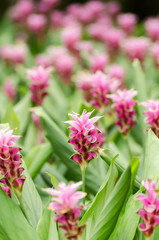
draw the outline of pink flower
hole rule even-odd
[[[30,31],[35,34],[39,34],[39,35],[43,33],[45,29],[47,21],[46,17],[44,15],[40,14],[31,14],[27,19],[27,26]]]
[[[106,4],[106,9],[108,13],[109,14],[113,17],[117,15],[120,11],[121,7],[119,3],[115,1],[112,1]]]
[[[130,13],[125,13],[127,14],[122,14],[118,15],[117,19],[119,26],[123,29],[125,33],[129,35],[129,34],[133,33],[135,26],[137,22],[137,19],[135,15]]]
[[[115,54],[117,54],[120,48],[120,46],[124,38],[124,32],[122,30],[114,28],[108,28],[107,31],[104,32],[104,38],[107,45],[107,48],[110,55]]]
[[[76,51],[76,46],[79,41],[80,41],[81,37],[81,29],[79,25],[73,25],[75,26],[71,26],[65,27],[62,33],[62,40],[67,49],[71,51]]]
[[[119,90],[115,93],[109,96],[113,101],[114,102],[113,105],[112,105],[115,110],[115,111],[117,118],[116,124],[120,129],[121,132],[125,135],[127,135],[131,129],[133,126],[134,128],[135,123],[134,119],[135,115],[136,112],[134,108],[136,104],[136,100],[133,99],[134,96],[136,96],[137,92],[132,89],[128,90]]]
[[[32,99],[35,104],[40,105],[43,103],[45,96],[49,95],[48,94],[46,90],[47,89],[49,85],[48,80],[49,82],[49,77],[52,70],[52,68],[51,67],[47,68],[41,67],[43,66],[39,66],[31,69],[28,69],[27,74],[28,72],[28,78],[31,82],[31,86],[30,86],[32,93]]]
[[[17,65],[15,64],[20,64],[24,63],[26,57],[27,49],[26,45],[22,44],[18,44],[16,45],[5,45],[1,47],[0,52],[0,57],[6,62],[10,64]]]
[[[156,44],[153,44],[151,48],[150,53],[152,56],[155,64],[158,69],[159,67],[159,44],[158,43],[154,43]]]
[[[123,50],[129,59],[132,61],[136,59],[137,59],[142,63],[144,60],[146,56],[148,48],[149,43],[147,38],[141,37],[132,37],[132,38],[125,40],[122,46]]]
[[[62,12],[57,10],[55,12],[54,10],[50,17],[51,25],[53,29],[55,29],[62,26],[63,22],[63,17],[64,17]]]
[[[50,57],[44,54],[38,54],[36,57],[36,64],[39,66],[44,66],[42,67],[47,68],[51,66],[52,65],[51,60],[52,59],[48,58]]]
[[[10,190],[11,186],[21,192],[25,177],[21,175],[24,169],[21,166],[22,163],[21,156],[18,152],[21,151],[19,147],[14,146],[15,141],[19,139],[21,137],[19,136],[13,135],[13,130],[9,130],[8,128],[6,129],[1,129],[0,132],[0,170],[1,174],[3,177],[0,181],[3,185],[2,184],[2,188],[11,198],[11,194]]]
[[[107,78],[109,77],[100,71],[98,71],[94,74],[90,75],[91,74],[82,75],[83,79],[78,77],[80,80],[79,84],[78,82],[78,87],[83,90],[85,96],[87,101],[89,101],[94,107],[99,108],[105,108],[105,106],[109,104],[110,100],[108,96],[108,94],[112,93],[112,92],[116,91],[119,85],[118,81],[114,80],[116,79]]]
[[[7,78],[4,83],[3,85],[3,89],[5,93],[10,100],[14,102],[16,95],[17,91],[14,82],[13,84],[13,80],[9,78]]]
[[[146,20],[145,24],[145,28],[149,37],[153,40],[151,41],[155,41],[159,40],[159,18],[150,18]]]
[[[9,13],[8,14],[12,21],[16,22],[20,23],[25,21],[28,16],[33,12],[34,6],[32,1],[28,0],[20,0],[22,1],[18,1],[17,4],[9,9]]]
[[[139,200],[144,206],[144,208],[141,208],[138,212],[138,213],[143,220],[144,222],[139,225],[139,228],[147,237],[152,235],[155,228],[159,223],[159,205],[158,192],[156,189],[157,182],[150,180],[146,180],[148,181],[143,181],[142,184],[145,188],[147,192],[147,196],[146,194],[139,194],[136,198],[136,200]]]
[[[104,22],[104,24],[100,22],[96,22],[91,24],[90,24],[87,29],[89,34],[90,34],[90,36],[96,40],[105,41],[105,29],[107,26],[107,28],[111,26],[105,24]]]
[[[122,66],[115,64],[111,65],[108,69],[108,73],[110,76],[110,78],[118,79],[119,81],[119,85],[123,86],[124,85],[125,77],[126,73],[124,68]]]
[[[56,7],[59,1],[60,0],[41,0],[38,4],[37,6],[38,12],[43,13],[47,13],[51,11],[54,7]]]
[[[60,227],[66,231],[65,237],[71,239],[72,239],[73,236],[76,240],[78,237],[82,232],[84,228],[84,225],[79,227],[78,226],[78,219],[80,214],[81,214],[83,207],[82,205],[78,205],[79,200],[85,197],[86,193],[80,191],[76,191],[78,187],[83,184],[80,181],[79,183],[75,183],[75,184],[71,183],[67,185],[64,183],[60,183],[58,187],[58,190],[52,189],[44,189],[44,192],[45,191],[52,196],[52,201],[49,206],[49,210],[56,212],[57,214],[54,219],[56,221],[61,224]]]
[[[145,121],[149,124],[151,129],[153,130],[157,137],[159,137],[159,100],[149,100],[149,101],[141,103],[141,104],[147,108],[147,110],[143,113],[147,116],[146,117]]]
[[[103,72],[104,72],[104,70],[108,62],[108,56],[106,54],[96,53],[90,57],[90,68],[93,73],[94,73],[99,70]]]
[[[81,166],[86,163],[87,163],[94,158],[97,157],[98,152],[99,154],[101,144],[103,144],[103,135],[97,128],[94,124],[96,122],[101,118],[99,117],[94,117],[90,119],[92,112],[88,112],[88,114],[85,109],[80,117],[80,115],[76,113],[72,114],[68,114],[75,120],[65,121],[70,125],[69,129],[71,130],[70,138],[69,142],[74,145],[74,149],[79,153],[72,156],[72,159],[76,162]]]

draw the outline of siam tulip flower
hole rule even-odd
[[[144,208],[141,208],[138,212],[139,216],[143,219],[144,223],[141,223],[139,226],[140,231],[142,231],[147,239],[152,236],[153,233],[155,228],[159,223],[159,202],[158,195],[159,195],[158,190],[156,190],[157,181],[148,180],[147,181],[143,181],[142,184],[145,188],[147,192],[147,196],[146,194],[139,194],[136,198],[136,200],[139,200],[144,206]]]
[[[108,14],[113,17],[117,15],[120,11],[121,7],[119,3],[115,1],[112,1],[106,4],[106,9]]]
[[[119,84],[119,85],[123,86],[125,81],[125,77],[126,73],[124,68],[121,66],[117,64],[115,64],[111,65],[108,69],[108,73],[110,76],[110,78],[117,79],[120,81]]]
[[[25,180],[25,178],[22,174],[24,169],[21,166],[22,163],[21,156],[18,151],[22,150],[18,147],[14,146],[15,141],[16,141],[21,137],[19,136],[13,135],[13,130],[9,130],[8,128],[6,129],[1,129],[0,132],[0,170],[1,174],[3,177],[0,181],[3,185],[1,186],[4,191],[11,197],[11,194],[10,189],[13,188],[21,192],[23,184]]]
[[[42,67],[47,68],[51,66],[52,65],[51,60],[52,59],[48,58],[50,57],[45,54],[39,54],[37,55],[35,60],[37,65],[40,66],[44,66]]]
[[[62,56],[68,54],[69,56],[69,53],[67,49],[65,47],[59,46],[53,47],[55,46],[50,46],[52,47],[48,47],[47,51],[49,58],[50,59],[53,66],[56,67],[56,64],[59,58],[64,57]]]
[[[38,3],[37,8],[38,12],[42,13],[46,13],[51,12],[49,11],[56,7],[59,1],[60,0],[42,0]]]
[[[25,21],[29,15],[33,12],[34,8],[34,5],[32,1],[28,0],[20,0],[22,1],[18,1],[17,4],[9,9],[9,13],[8,14],[10,19],[14,21],[15,22],[21,23]]]
[[[53,29],[56,29],[62,26],[63,24],[63,19],[64,15],[61,11],[57,10],[55,12],[54,10],[50,17],[51,25]]]
[[[137,92],[132,89],[128,90],[119,90],[115,93],[109,96],[113,101],[113,105],[112,105],[115,110],[115,111],[117,118],[116,124],[120,129],[121,132],[125,135],[127,135],[132,128],[133,128],[135,124],[135,119],[134,121],[136,111],[135,110],[134,108],[137,102],[133,99],[135,95],[136,97]]]
[[[109,103],[110,101],[108,94],[109,94],[117,90],[119,85],[118,81],[114,80],[116,79],[111,79],[106,75],[100,71],[97,71],[95,74],[83,76],[83,80],[81,78],[81,83],[78,84],[79,88],[83,90],[86,97],[86,100],[90,102],[94,107],[101,109],[105,108]],[[85,77],[87,78],[84,79],[84,76]]]
[[[133,33],[135,26],[137,22],[137,18],[135,14],[129,13],[125,13],[127,14],[122,14],[118,15],[117,19],[119,26],[123,29],[125,33],[129,35]]]
[[[60,228],[62,228],[66,232],[65,236],[67,239],[78,240],[79,237],[82,233],[85,226],[85,225],[79,226],[81,227],[78,226],[79,218],[83,208],[83,206],[78,204],[79,200],[85,197],[86,193],[80,191],[76,191],[79,186],[82,185],[82,181],[78,183],[71,183],[67,185],[64,183],[60,183],[57,190],[49,188],[50,189],[44,189],[44,192],[45,191],[52,196],[52,201],[49,206],[48,209],[56,213],[57,214],[54,218],[54,220],[60,224]]]
[[[90,70],[94,73],[99,70],[103,72],[104,72],[104,70],[106,66],[108,63],[108,56],[105,54],[97,53],[97,52],[95,53],[90,58]]]
[[[3,85],[3,89],[7,97],[13,102],[14,102],[16,95],[17,91],[15,86],[13,82],[13,79],[9,78],[7,78],[4,83]]]
[[[47,23],[47,19],[46,19],[45,15],[39,14],[32,14],[27,18],[27,22],[26,23],[28,28],[31,32],[35,34],[40,35],[43,33],[44,33],[45,28]]]
[[[41,67],[43,66],[39,66],[31,69],[28,69],[27,74],[28,72],[28,78],[31,82],[30,88],[32,93],[32,101],[37,105],[42,105],[42,104],[44,100],[45,96],[49,95],[48,94],[46,89],[47,89],[49,85],[48,80],[49,82],[49,76],[52,70],[52,68],[51,67],[47,68]]]
[[[1,47],[0,52],[0,57],[6,62],[10,64],[17,65],[15,64],[20,64],[24,63],[26,57],[27,49],[26,45],[24,44],[18,44],[16,45],[5,45]]]
[[[93,39],[101,41],[105,41],[105,30],[107,25],[104,24],[99,22],[94,22],[96,23],[93,23],[89,25],[88,24],[87,30],[90,35]],[[109,28],[109,25],[108,26]]]
[[[159,44],[158,43],[154,43],[156,44],[153,44],[150,50],[150,53],[153,58],[155,64],[158,69],[159,67]]]
[[[107,45],[108,53],[109,51],[110,56],[113,55],[117,54],[119,52],[120,46],[124,38],[124,32],[122,30],[114,28],[108,28],[107,31],[104,32],[104,38]]]
[[[150,18],[146,20],[145,24],[145,28],[148,35],[151,39],[151,40],[155,42],[159,40],[159,18]]]
[[[63,31],[62,32],[62,40],[65,46],[69,51],[76,52],[77,48],[76,47],[77,43],[80,42],[81,36],[81,29],[79,25],[75,25],[71,26],[65,27]]]
[[[122,45],[123,50],[127,56],[131,61],[135,61],[133,60],[138,59],[142,64],[146,56],[148,49],[148,47],[149,43],[147,38],[141,37],[133,37],[131,38],[130,38],[124,41],[123,46]]]
[[[101,117],[94,117],[90,118],[92,112],[88,112],[88,114],[85,109],[82,114],[82,115],[77,114],[77,113],[72,114],[68,114],[75,120],[65,121],[70,125],[69,129],[71,130],[70,138],[69,142],[74,145],[74,149],[79,153],[75,153],[72,157],[73,161],[77,162],[81,167],[81,169],[89,163],[89,161],[97,157],[98,153],[102,150],[100,148],[103,143],[103,133],[100,132],[98,128],[93,124],[98,121]]]
[[[159,100],[149,100],[146,102],[141,103],[143,106],[147,108],[147,110],[143,113],[147,116],[146,117],[145,121],[150,125],[150,127],[154,133],[155,133],[158,138],[159,136]]]
[[[90,41],[81,41],[77,43],[76,46],[76,47],[79,52],[83,52],[86,53],[84,52],[91,53],[93,49],[93,47],[92,42]]]

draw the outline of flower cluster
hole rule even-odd
[[[133,33],[137,20],[136,16],[135,15],[130,13],[125,13],[127,14],[120,14],[117,18],[119,26],[123,29],[125,33],[129,35],[129,34]]]
[[[144,222],[139,225],[140,230],[144,233],[144,235],[148,237],[152,235],[155,228],[159,223],[159,201],[158,197],[159,193],[156,189],[157,182],[156,181],[148,180],[147,181],[143,181],[142,184],[145,188],[147,192],[147,196],[146,194],[140,194],[135,198],[138,200],[144,205],[144,208],[141,208],[138,212],[138,213],[143,220]]]
[[[127,135],[131,129],[133,126],[134,128],[135,123],[134,119],[135,115],[136,112],[134,108],[136,104],[136,100],[133,99],[134,96],[136,96],[137,92],[132,89],[128,90],[118,90],[116,93],[109,96],[113,101],[113,107],[115,110],[117,118],[116,124],[120,129],[121,132],[125,135]]]
[[[75,153],[72,157],[73,160],[78,163],[81,167],[86,163],[95,158],[100,151],[101,149],[100,147],[102,146],[104,142],[104,138],[103,133],[99,131],[99,129],[93,124],[96,122],[101,118],[99,117],[94,117],[90,119],[89,117],[91,116],[92,112],[88,112],[88,114],[85,109],[80,117],[80,115],[76,113],[72,114],[68,114],[75,120],[65,121],[70,125],[69,129],[71,130],[70,138],[69,142],[74,145],[74,149],[79,153]]]
[[[45,96],[49,95],[48,94],[46,90],[49,85],[48,80],[49,80],[49,76],[52,70],[52,68],[45,68],[41,66],[38,66],[38,67],[30,69],[29,68],[27,72],[28,74],[28,78],[31,82],[31,86],[30,86],[32,93],[32,101],[37,105],[41,105],[43,103]]]
[[[95,107],[101,109],[106,107],[104,106],[107,106],[110,100],[108,96],[108,94],[112,93],[117,90],[117,89],[119,86],[119,81],[118,81],[115,79],[110,78],[105,74],[100,71],[98,71],[94,74],[90,75],[86,74],[87,75],[82,74],[83,80],[79,75],[80,79],[80,83],[79,81],[78,86],[84,93],[84,95],[87,101],[88,101]]]
[[[147,116],[145,120],[150,126],[152,130],[157,135],[155,136],[159,137],[159,100],[149,100],[149,101],[141,103],[144,107],[145,106],[148,110],[143,113]]]
[[[80,199],[84,198],[86,195],[86,193],[80,191],[76,191],[78,187],[83,184],[80,181],[79,183],[75,183],[75,184],[71,183],[67,185],[64,183],[60,183],[58,187],[58,190],[52,189],[44,189],[44,192],[45,191],[52,196],[52,201],[49,206],[49,209],[57,214],[54,219],[54,220],[60,224],[60,228],[61,228],[66,231],[65,237],[69,239],[76,240],[78,240],[78,238],[81,234],[83,230],[85,225],[83,225],[79,227],[78,224],[79,220],[78,219],[82,211],[83,207],[82,205],[77,205]]]
[[[11,193],[10,189],[13,188],[18,189],[16,190],[21,191],[26,176],[22,176],[23,170],[24,170],[21,166],[22,162],[21,157],[20,153],[19,155],[20,148],[16,146],[13,146],[15,141],[19,139],[21,137],[19,136],[13,135],[13,130],[9,130],[8,128],[6,129],[1,129],[0,132],[0,170],[1,174],[3,177],[0,181],[3,185],[1,187],[11,198]]]

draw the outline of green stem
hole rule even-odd
[[[132,153],[130,148],[128,136],[124,137],[125,142],[126,142],[129,156],[130,160],[132,157]]]
[[[22,193],[18,191],[17,192],[14,188],[14,192],[19,202],[20,207],[24,215],[28,222],[29,222],[29,220],[24,206],[22,198]]]
[[[82,191],[85,192],[85,176],[87,168],[88,165],[86,164],[81,167],[82,181]],[[85,198],[83,198],[83,204],[85,204]]]
[[[145,236],[145,240],[152,240],[152,236]]]

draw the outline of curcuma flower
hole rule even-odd
[[[83,206],[82,205],[78,205],[79,200],[85,197],[86,193],[79,191],[75,191],[82,185],[82,181],[77,183],[71,183],[67,185],[64,183],[60,183],[58,187],[58,190],[52,189],[44,189],[44,192],[45,191],[52,196],[52,201],[50,204],[48,209],[49,209],[57,214],[54,219],[54,220],[60,224],[60,228],[61,228],[66,231],[65,237],[68,239],[74,240],[78,240],[78,238],[81,234],[82,233],[85,226],[86,225],[83,225],[79,227],[78,224],[79,220],[78,220],[83,208]]]
[[[96,117],[90,118],[92,112],[88,112],[88,114],[85,109],[82,114],[82,115],[77,114],[77,113],[72,114],[68,114],[75,120],[65,121],[70,125],[69,129],[71,130],[70,138],[69,142],[74,145],[74,149],[79,153],[75,153],[72,157],[73,161],[77,162],[81,167],[88,163],[91,160],[97,157],[97,154],[100,152],[101,148],[99,148],[103,145],[104,141],[103,133],[93,124],[98,121],[101,117]]]
[[[120,129],[121,132],[125,135],[127,135],[131,129],[132,128],[134,127],[135,123],[134,119],[135,115],[136,112],[134,108],[137,102],[133,98],[135,95],[136,97],[137,92],[132,89],[128,90],[119,90],[114,94],[108,96],[114,101],[113,105],[112,105],[115,110],[116,115],[117,119],[116,124]]]
[[[147,196],[146,194],[139,194],[136,198],[136,200],[139,200],[144,206],[144,208],[141,208],[138,212],[138,213],[143,220],[144,222],[139,225],[139,229],[143,232],[146,237],[151,237],[155,228],[159,223],[159,201],[158,197],[159,193],[156,189],[157,182],[156,181],[148,180],[147,181],[143,181],[142,184],[145,188],[147,192]]]
[[[144,107],[145,106],[148,110],[143,113],[147,116],[145,120],[150,126],[150,127],[154,133],[155,133],[158,138],[159,136],[159,100],[149,100],[149,101],[141,103]]]
[[[48,80],[49,82],[49,76],[52,70],[52,68],[51,67],[45,68],[41,66],[36,67],[31,69],[28,69],[27,74],[28,72],[28,78],[31,82],[30,88],[32,93],[32,101],[37,105],[42,105],[42,104],[44,100],[45,96],[49,95],[48,94],[46,90],[47,89],[49,85]]]
[[[13,135],[13,130],[9,130],[8,128],[6,129],[1,129],[0,132],[0,170],[1,174],[3,177],[0,181],[3,185],[1,187],[11,198],[11,193],[10,189],[13,188],[18,189],[16,190],[21,191],[22,189],[23,184],[25,180],[25,176],[21,176],[24,169],[21,166],[22,162],[21,157],[20,153],[19,155],[20,148],[16,146],[14,146],[14,142],[20,138],[20,136]]]

